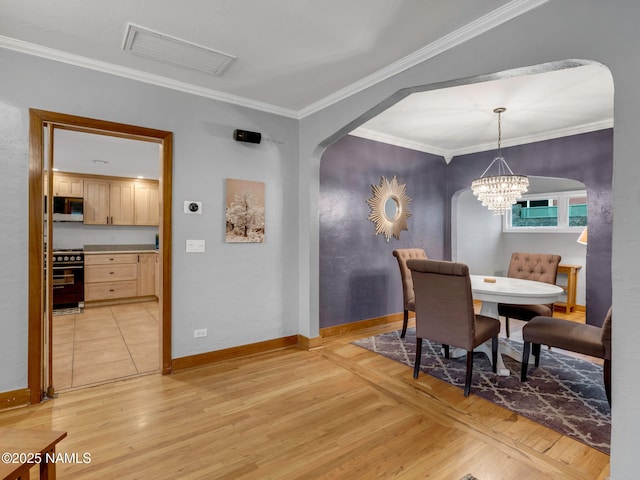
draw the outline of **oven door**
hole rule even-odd
[[[84,283],[83,266],[65,266],[53,267],[53,279],[52,283],[53,291],[53,308],[65,305],[76,305],[84,301]]]

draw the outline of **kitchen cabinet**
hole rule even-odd
[[[136,182],[134,190],[134,225],[141,225],[157,226],[159,222],[159,187],[158,183],[143,182],[145,183]]]
[[[60,196],[82,198],[84,194],[84,181],[83,177],[64,173],[54,173],[53,178],[53,196]]]
[[[85,302],[125,299],[143,297],[156,296],[156,283],[157,259],[158,255],[154,252],[140,253],[126,252],[128,253],[111,253],[89,254],[85,255]]]
[[[134,225],[134,182],[97,179],[92,178],[84,180],[84,223],[98,225]]]
[[[155,274],[157,253],[142,253],[138,255],[137,286],[137,296],[154,296],[156,291],[155,282]]]
[[[99,254],[85,255],[85,302],[133,297],[137,297],[138,255],[134,253],[118,254]]]
[[[155,295],[159,300],[160,298],[160,277],[161,279],[160,270],[160,255],[157,253],[155,256],[154,283],[155,285]]]

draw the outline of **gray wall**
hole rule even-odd
[[[503,153],[513,171],[525,175],[567,178],[579,181],[585,185],[587,192],[589,232],[585,270],[587,272],[586,285],[587,323],[600,326],[611,303],[611,261],[612,213],[613,130],[607,129],[599,131],[517,146],[503,149]],[[487,164],[488,152],[483,152],[453,158],[448,170],[449,192],[451,196],[461,190],[467,190],[472,180],[482,173]],[[507,234],[502,245],[506,249],[513,247],[513,234]]]
[[[456,209],[458,221],[452,222],[453,258],[469,265],[471,274],[481,274],[506,275],[512,252],[531,252],[560,254],[562,264],[572,264],[583,266],[578,272],[578,286],[576,294],[576,301],[578,305],[586,306],[586,247],[576,242],[580,233],[543,233],[539,232],[511,233],[503,232],[502,217],[495,216],[478,201],[469,189],[458,196]],[[558,274],[558,283],[566,286],[566,276]]]
[[[469,184],[493,157],[494,152],[484,152],[454,159],[448,166],[441,157],[355,137],[346,136],[329,147],[322,156],[320,167],[320,328],[402,312],[402,292],[397,262],[391,254],[393,249],[411,247],[424,248],[430,258],[446,259],[446,217],[452,212],[452,257],[469,265],[472,273],[505,275],[512,251],[551,252],[562,255],[564,263],[582,264],[579,301],[586,305],[585,246],[576,243],[578,233],[532,234],[502,233],[502,217],[493,215],[470,193]],[[610,211],[612,204],[604,204],[611,199],[612,131],[606,130],[522,146],[518,149],[504,149],[505,154],[518,173],[529,164],[537,162],[537,157],[548,159],[545,172],[550,178],[567,172],[560,159],[570,163],[581,162],[573,176],[590,181],[589,189],[599,191],[589,205],[596,213],[590,223],[597,234],[605,237],[606,248],[592,250],[591,267],[599,270],[588,279],[596,283],[598,291],[611,291],[610,262],[611,217],[599,215],[603,208]],[[367,219],[371,209],[365,201],[372,196],[371,184],[379,184],[380,175],[390,179],[394,176],[407,185],[407,193],[412,199],[408,231],[401,232],[399,240],[392,237],[388,243],[382,235],[376,236],[373,223]],[[597,313],[588,316],[599,326],[609,304],[599,305],[593,300],[587,305]],[[462,181],[466,181],[463,192],[456,193],[453,211],[449,207],[447,192],[456,192]]]
[[[640,59],[637,54],[640,37],[636,22],[640,15],[640,4],[635,0],[565,0],[547,2],[521,16],[497,27],[370,87],[356,92],[328,107],[306,116],[300,121],[299,232],[298,270],[299,330],[312,336],[319,331],[319,171],[322,149],[384,108],[384,102],[402,89],[421,86],[436,88],[443,84],[470,77],[567,59],[586,59],[601,62],[610,69],[615,86],[614,115],[615,119],[613,185],[614,198],[612,256],[613,300],[615,323],[613,334],[613,390],[614,408],[612,435],[611,474],[615,480],[635,478],[637,469],[635,439],[640,429],[640,386],[636,381],[636,366],[640,358],[636,340],[640,335],[637,313],[640,309],[640,283],[636,277],[640,267],[640,221],[635,211],[640,200],[637,185],[640,174],[640,163],[636,161],[637,133],[640,123],[640,97],[637,93],[637,80],[640,76]]]
[[[431,258],[442,258],[444,247],[444,217],[446,186],[446,166],[443,158],[432,155],[351,136],[346,136],[327,149],[323,155],[320,170],[320,326],[325,327],[382,316],[403,310],[403,305],[399,267],[391,252],[397,248],[423,248]],[[381,175],[390,181],[395,175],[400,184],[406,184],[406,193],[411,199],[409,209],[412,214],[408,219],[408,231],[401,231],[399,240],[392,236],[388,243],[384,234],[375,235],[375,224],[367,218],[371,211],[367,201],[372,195],[371,185],[380,185]]]
[[[640,269],[640,220],[635,212],[640,198],[638,191],[637,133],[640,126],[640,96],[637,92],[640,64],[638,56],[640,5],[636,0],[567,0],[547,2],[531,11],[368,88],[354,92],[334,104],[304,117],[298,122],[71,67],[8,52],[0,51],[0,161],[4,171],[0,179],[0,262],[5,274],[0,281],[0,319],[3,330],[0,347],[4,369],[0,375],[0,391],[26,386],[27,167],[28,106],[175,131],[174,202],[174,311],[176,356],[246,343],[296,331],[311,338],[319,332],[319,169],[323,149],[375,113],[377,106],[403,88],[434,85],[483,74],[574,58],[596,60],[610,68],[615,85],[614,204],[612,259],[613,299],[616,325],[613,330],[613,414],[611,474],[617,480],[637,477],[636,438],[640,429],[640,386],[637,379],[640,297],[637,273]],[[267,181],[268,203],[282,208],[281,212],[268,211],[267,219],[275,237],[269,237],[264,247],[216,244],[223,234],[222,212],[216,210],[223,178],[228,176]],[[278,141],[256,151],[227,141],[235,127],[264,132]],[[194,194],[213,207],[202,222],[180,216],[180,201]],[[220,247],[200,256],[186,256],[181,249],[185,239],[203,235]],[[220,335],[201,343],[189,338],[193,325],[216,327]],[[254,277],[244,272],[265,272]]]
[[[3,173],[0,178],[0,261],[3,271],[0,281],[0,362],[0,392],[26,388],[27,382],[28,135],[28,108],[35,108],[170,131],[174,132],[173,195],[173,358],[297,334],[296,298],[289,293],[296,289],[296,263],[289,260],[297,251],[296,221],[297,209],[296,199],[298,136],[297,121],[38,58],[0,49],[0,157]],[[225,244],[224,181],[226,177],[266,182],[266,239],[264,244]],[[264,140],[260,145],[242,144],[231,139],[235,127],[262,132]],[[185,254],[185,239],[205,239],[207,252],[200,254]],[[183,200],[203,201],[203,215],[186,216],[182,211]],[[209,336],[193,339],[193,329],[208,328]],[[155,243],[151,234],[148,243]]]

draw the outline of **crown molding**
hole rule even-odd
[[[458,149],[448,150],[437,147],[421,142],[410,141],[399,137],[363,128],[358,128],[349,133],[350,135],[366,139],[413,150],[444,157],[447,164],[455,157],[463,155],[477,153],[496,149],[496,142],[474,145]],[[606,129],[613,128],[614,124],[613,119],[607,119],[607,120],[569,127],[541,133],[523,136],[502,141],[501,147],[510,147],[587,133]]]
[[[388,134],[360,127],[350,132],[349,135],[400,147],[444,157],[448,164],[451,157],[451,152],[426,143],[412,141]]]
[[[501,143],[502,148],[510,147],[544,141],[602,130],[610,128],[613,128],[613,119],[609,119],[601,121],[572,126],[560,129],[507,139],[503,139]],[[452,150],[450,152],[452,158],[458,156],[492,150],[496,150],[496,142],[480,144]]]
[[[513,0],[503,6],[447,35],[378,71],[302,109],[298,112],[299,118],[304,118],[361,91],[417,65],[496,27],[533,9],[545,3],[550,0]]]
[[[8,37],[0,35],[0,48],[11,50],[101,72],[175,90],[252,109],[291,118],[298,119],[299,117],[296,111],[257,101],[238,96],[228,94],[214,90],[175,80],[166,77],[145,72],[69,53]]]
[[[330,106],[350,96],[385,80],[481,34],[545,3],[550,0],[513,0],[503,6],[426,46],[390,65],[332,94],[297,111],[202,87],[106,62],[100,61],[0,35],[0,47],[11,50],[89,69],[171,89],[261,111],[299,120]]]

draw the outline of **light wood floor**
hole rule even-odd
[[[158,372],[160,368],[159,346],[158,301],[85,308],[83,312],[76,314],[58,315],[53,317],[53,379],[54,387],[57,392],[137,375]]]
[[[424,374],[414,381],[411,368],[350,344],[354,339],[399,328],[399,324],[326,339],[321,347],[307,352],[293,348],[219,363],[168,375],[149,375],[59,394],[59,398],[41,404],[0,413],[0,427],[66,430],[69,435],[59,445],[58,452],[91,453],[91,464],[58,464],[58,478],[89,479],[325,479],[458,479],[470,472],[481,480],[607,479],[610,457],[514,414],[472,394],[465,399],[460,389]],[[513,336],[518,327],[512,324]]]

